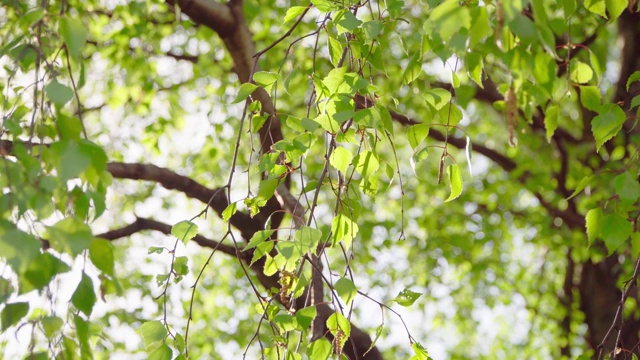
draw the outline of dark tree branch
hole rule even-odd
[[[167,224],[150,219],[137,217],[135,222],[131,224],[118,229],[111,230],[95,236],[111,241],[117,240],[145,230],[153,230],[158,231],[166,235],[171,235],[171,226]],[[236,257],[236,248],[207,238],[198,234],[191,240],[203,247],[211,248],[226,254]]]
[[[107,170],[116,178],[138,180],[144,180],[156,182],[170,190],[177,190],[182,192],[187,196],[199,200],[204,203],[210,205],[219,215],[223,212],[229,204],[224,191],[220,189],[210,189],[204,186],[188,177],[177,174],[173,171],[150,164],[130,163],[118,163],[115,162],[107,164]],[[239,230],[245,239],[250,239],[255,232],[262,229],[262,225],[248,215],[241,212],[236,212],[229,220],[231,224]]]

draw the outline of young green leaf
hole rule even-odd
[[[560,108],[556,105],[551,105],[547,107],[545,114],[544,122],[546,130],[546,138],[549,143],[558,126],[558,119],[560,115]]]
[[[414,350],[414,356],[409,360],[429,360],[430,358],[427,350],[418,342],[414,342],[412,345],[412,349]]]
[[[308,329],[311,325],[317,314],[316,307],[314,306],[309,306],[296,311],[295,317],[299,325],[304,329]]]
[[[628,92],[632,83],[640,80],[640,71],[635,71],[634,73],[630,75],[628,79],[627,78],[626,87],[626,88]]]
[[[97,299],[91,278],[83,272],[82,278],[73,295],[72,296],[71,301],[74,306],[81,311],[88,317],[90,316]]]
[[[338,280],[334,285],[334,287],[340,297],[345,303],[348,307],[351,302],[355,297],[357,293],[357,289],[353,282],[349,279],[344,277]]]
[[[593,77],[593,72],[592,68],[588,65],[578,60],[571,60],[571,69],[569,77],[571,81],[579,84],[583,84],[589,82]]]
[[[585,176],[585,177],[581,179],[573,193],[572,193],[570,197],[567,198],[567,200],[571,199],[577,195],[589,185],[592,178],[591,176]]]
[[[165,339],[168,333],[166,327],[159,321],[149,321],[142,324],[138,331],[142,338],[146,349],[147,353],[149,353],[156,349]]]
[[[461,173],[457,164],[452,164],[447,167],[447,171],[449,176],[449,180],[451,189],[451,193],[445,202],[451,201],[459,197],[462,192],[463,182]]]
[[[596,142],[596,149],[599,150],[603,144],[612,138],[621,130],[626,118],[625,112],[616,104],[608,104],[602,106],[600,114],[592,119],[592,132]]]
[[[605,215],[602,221],[601,235],[608,250],[609,254],[611,254],[627,240],[633,231],[633,225],[626,219],[617,213]]]
[[[90,258],[94,265],[103,272],[110,275],[114,275],[114,257],[113,248],[110,242],[106,240],[97,238],[90,243],[89,252]]]
[[[323,337],[319,339],[312,342],[309,346],[307,350],[308,355],[310,360],[325,360],[329,359],[333,351],[331,343]]]
[[[440,110],[441,109],[450,102],[451,98],[451,93],[445,89],[439,88],[434,88],[426,91],[423,96],[426,102],[436,110]]]
[[[350,336],[351,326],[349,320],[345,318],[342,314],[335,312],[327,318],[326,324],[329,331],[335,338],[334,343],[334,350],[340,354],[348,337]]]
[[[265,87],[267,87],[273,84],[280,79],[280,75],[276,73],[263,71],[259,71],[261,72],[256,72],[253,76],[254,81],[260,86]]]
[[[580,89],[580,99],[583,106],[587,109],[596,112],[598,111],[601,105],[601,100],[602,102],[600,91],[597,86],[581,86]]]
[[[590,246],[596,238],[601,236],[602,226],[602,220],[604,216],[603,212],[601,208],[596,208],[588,211],[585,218],[586,222],[586,230],[588,237],[588,242]]]
[[[406,288],[400,292],[396,297],[396,298],[392,300],[402,306],[407,307],[411,306],[422,294],[420,293],[415,292],[407,288]]]
[[[250,83],[245,83],[241,85],[237,95],[233,101],[230,103],[233,104],[238,103],[247,99],[258,87],[257,85]]]
[[[379,167],[379,162],[376,156],[373,152],[369,151],[364,151],[359,154],[353,159],[353,163],[356,171],[364,177],[369,177],[373,175],[377,171]]]
[[[171,360],[173,357],[173,352],[169,346],[165,344],[162,344],[162,345],[149,354],[148,360]]]
[[[74,58],[79,59],[82,53],[82,49],[86,43],[88,34],[86,29],[80,19],[65,16],[60,19],[59,24],[59,31],[65,43],[70,55]]]
[[[3,332],[12,326],[16,324],[24,317],[28,314],[29,310],[29,303],[25,302],[7,303],[0,314],[1,329]]]
[[[615,190],[619,197],[622,201],[628,204],[633,204],[640,196],[640,185],[637,180],[632,174],[626,171],[621,174],[615,177],[614,182]]]
[[[172,235],[179,239],[186,245],[187,242],[197,235],[198,231],[198,226],[194,223],[190,221],[184,220],[177,223],[172,227],[171,231]]]
[[[74,95],[73,90],[67,86],[62,84],[55,80],[52,80],[45,88],[45,92],[49,100],[55,104],[60,106],[64,105],[72,99]]]
[[[229,204],[222,213],[222,215],[223,221],[228,222],[231,217],[236,213],[237,209],[237,204],[238,203],[234,202],[230,204]]]
[[[287,11],[284,17],[283,24],[284,25],[285,25],[298,19],[298,17],[309,7],[305,6],[291,6]]]
[[[410,127],[407,132],[407,136],[409,141],[410,146],[415,150],[418,145],[428,136],[430,126],[426,124],[417,124]]]
[[[346,173],[348,167],[351,163],[353,157],[350,151],[340,146],[335,148],[331,155],[329,159],[331,165],[342,173]]]

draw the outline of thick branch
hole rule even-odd
[[[107,165],[107,169],[115,178],[152,181],[158,183],[167,189],[180,191],[189,197],[199,200],[204,203],[210,205],[219,215],[225,210],[229,204],[224,191],[220,189],[210,189],[202,185],[188,177],[177,174],[173,171],[150,164],[130,163],[118,163],[114,162]],[[229,220],[231,224],[238,229],[239,229],[244,239],[250,239],[256,231],[261,230],[261,225],[255,220],[246,214],[237,211]]]
[[[471,144],[473,151],[483,155],[488,158],[507,171],[511,171],[516,168],[516,163],[512,160],[496,151],[485,146],[475,143]],[[419,124],[420,122],[394,111],[390,111],[392,119],[404,125],[410,125]],[[447,141],[450,144],[460,149],[465,149],[467,143],[466,139],[458,138],[450,136]],[[434,129],[429,129],[429,137],[430,137],[438,141],[445,141],[445,135]]]
[[[96,235],[96,237],[112,241],[120,239],[145,230],[155,230],[167,235],[171,235],[171,226],[167,224],[150,219],[137,217],[135,222],[124,227],[106,232],[102,234]],[[236,252],[235,247],[223,244],[200,235],[196,235],[192,240],[201,246],[215,249],[229,255],[236,257]]]

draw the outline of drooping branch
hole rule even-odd
[[[137,217],[135,222],[121,228],[112,230],[95,236],[97,237],[112,241],[127,237],[139,232],[146,230],[153,230],[158,231],[166,235],[171,235],[171,226],[167,224],[150,219]],[[236,251],[234,247],[207,238],[199,234],[191,240],[203,247],[211,248],[226,254],[236,257]]]
[[[112,162],[107,165],[107,170],[116,178],[138,180],[144,180],[156,182],[170,190],[177,190],[182,192],[187,196],[199,200],[212,208],[220,215],[229,205],[223,189],[210,189],[195,181],[188,177],[180,175],[168,169],[159,167],[151,164],[129,163],[122,163]],[[229,220],[231,224],[239,230],[245,239],[250,239],[256,231],[261,230],[262,226],[248,215],[241,212],[236,212]]]

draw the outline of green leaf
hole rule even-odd
[[[403,73],[402,77],[404,85],[408,85],[418,78],[418,77],[422,71],[422,58],[416,53],[409,61]]]
[[[585,0],[584,3],[585,8],[594,13],[600,15],[606,19],[607,18],[606,13],[606,9],[605,0]]]
[[[378,36],[383,28],[383,25],[381,21],[377,20],[366,21],[362,26],[362,27],[364,31],[366,41],[367,40],[373,40],[378,37]]]
[[[578,185],[570,197],[567,198],[568,201],[577,195],[583,190],[585,189],[587,185],[589,185],[592,178],[591,176],[584,176],[586,177],[582,178]]]
[[[372,129],[378,128],[381,121],[381,117],[380,113],[377,108],[368,108],[357,111],[353,117],[353,119],[355,122],[368,128],[374,128]]]
[[[258,87],[257,85],[250,83],[243,83],[240,87],[240,88],[237,95],[233,101],[230,103],[233,104],[238,103],[247,99]]]
[[[162,344],[162,345],[149,354],[148,360],[171,360],[173,357],[173,352],[169,346],[165,344]]]
[[[82,49],[86,43],[88,34],[86,29],[82,22],[78,19],[65,16],[60,19],[59,24],[59,31],[66,45],[70,55],[74,58],[78,59],[81,57]]]
[[[73,90],[67,86],[60,83],[56,80],[52,80],[45,88],[45,92],[49,100],[55,104],[61,106],[65,105],[68,102],[73,98],[74,94]]]
[[[358,234],[359,229],[358,225],[354,222],[347,216],[343,214],[339,214],[332,220],[332,224],[331,228],[332,232],[332,243],[336,245],[339,241],[343,241],[346,249],[349,249],[351,246],[353,238]]]
[[[632,256],[636,257],[640,256],[640,232],[633,232],[631,236],[631,252]]]
[[[287,314],[278,314],[272,320],[275,325],[277,325],[280,330],[286,332],[295,330],[299,329],[299,325],[295,317],[291,315]]]
[[[53,159],[60,178],[64,181],[79,177],[92,163],[91,155],[75,141],[62,141],[52,144],[51,148],[53,155]]]
[[[184,220],[177,223],[172,227],[171,231],[172,235],[179,239],[186,245],[186,243],[197,235],[198,231],[198,226],[194,223],[190,221]]]
[[[34,290],[41,290],[50,284],[51,280],[57,275],[71,270],[68,264],[60,260],[50,253],[48,252],[41,254],[32,261],[19,279],[19,289],[20,293],[25,293]]]
[[[71,301],[74,306],[81,311],[88,317],[90,316],[97,299],[91,278],[83,272],[82,278],[75,291],[72,296]]]
[[[436,110],[440,110],[445,106],[450,103],[451,97],[451,93],[445,89],[439,88],[433,88],[435,89],[430,89],[425,92],[423,96],[426,102]]]
[[[447,167],[447,171],[449,176],[449,180],[451,189],[451,193],[445,202],[451,201],[459,197],[462,192],[463,184],[461,173],[457,164],[452,164]]]
[[[316,250],[322,236],[322,231],[317,229],[312,228],[305,225],[300,227],[295,234],[295,239],[298,246],[301,254],[307,253],[311,253],[315,254]]]
[[[483,88],[482,77],[483,67],[483,63],[481,55],[477,53],[473,52],[467,54],[465,63],[467,68],[467,72],[470,78],[481,88]]]
[[[440,35],[442,39],[449,39],[456,33],[463,28],[469,28],[471,25],[471,17],[467,6],[460,6],[457,0],[445,0],[431,11],[430,19],[433,23],[434,29],[436,29]]]
[[[414,342],[412,345],[412,349],[414,350],[414,356],[409,360],[430,360],[429,355],[427,350],[418,342]]]
[[[511,30],[520,40],[525,46],[534,43],[537,39],[537,33],[536,26],[532,20],[518,12],[509,24],[509,27]]]
[[[15,290],[13,286],[10,281],[4,278],[0,277],[0,304],[1,304],[5,303],[7,299],[8,300]]]
[[[364,177],[366,178],[372,176],[378,170],[379,166],[379,162],[376,156],[373,152],[367,150],[360,153],[353,159],[353,163],[356,171]]]
[[[317,314],[316,307],[314,306],[309,306],[296,311],[295,316],[298,323],[303,329],[308,329],[311,325]]]
[[[428,147],[422,147],[415,151],[410,160],[411,165],[415,175],[420,179],[426,180],[429,176],[430,167],[427,161],[428,157]]]
[[[47,338],[51,338],[55,335],[59,333],[62,328],[64,324],[63,320],[56,316],[46,316],[39,319],[42,326],[44,333]]]
[[[181,334],[177,333],[175,336],[173,343],[175,348],[177,349],[179,353],[180,353],[184,352],[185,346],[185,340],[183,336]]]
[[[604,216],[603,212],[601,208],[596,208],[588,211],[585,217],[586,223],[586,230],[588,237],[588,242],[590,246],[596,238],[601,236],[602,226],[602,220]]]
[[[422,143],[422,142],[428,135],[430,127],[426,124],[418,124],[411,126],[408,130],[407,135],[410,145],[414,151],[416,147]]]
[[[357,293],[357,289],[353,282],[349,278],[341,277],[334,285],[334,287],[340,297],[345,303],[348,307],[351,302],[355,297]]]
[[[411,306],[411,305],[423,294],[415,292],[407,288],[406,288],[400,292],[396,297],[396,298],[392,300],[402,306],[407,307]]]
[[[231,217],[236,213],[237,209],[237,204],[238,203],[234,202],[230,204],[229,204],[222,213],[222,215],[223,221],[228,222]]]
[[[633,231],[633,225],[626,219],[617,213],[605,215],[602,221],[601,235],[608,250],[608,253],[611,254],[630,237]]]
[[[603,144],[612,138],[621,130],[626,118],[625,112],[616,104],[607,104],[602,107],[599,115],[592,120],[592,132],[596,142],[597,150],[598,152]]]
[[[93,355],[89,341],[89,322],[84,320],[81,316],[77,315],[73,317],[77,336],[81,351],[81,359],[92,359]]]
[[[342,147],[336,147],[333,151],[329,159],[331,165],[339,171],[343,173],[346,173],[348,167],[351,163],[353,157],[350,151]]]
[[[640,81],[640,71],[635,71],[634,73],[630,75],[628,79],[627,78],[626,87],[627,91],[631,90],[630,89],[630,87],[633,82]]]
[[[615,190],[619,197],[622,201],[628,204],[633,204],[640,196],[640,185],[631,173],[626,171],[621,174],[615,177],[614,184]]]
[[[609,14],[610,18],[610,22],[612,22],[616,20],[628,5],[628,1],[626,0],[607,0],[605,1],[606,5],[606,8]]]
[[[253,78],[257,85],[264,87],[267,87],[273,84],[280,79],[280,75],[276,73],[263,71],[258,72],[254,73]]]
[[[336,39],[332,37],[328,37],[329,47],[329,52],[331,63],[336,67],[338,66],[343,52],[343,47],[341,43]]]
[[[356,18],[356,17],[351,11],[347,10],[343,10],[338,12],[334,15],[334,21],[336,24],[338,36],[346,32],[352,32],[362,24],[362,21]]]
[[[469,30],[469,37],[470,47],[473,48],[477,45],[481,43],[491,34],[492,30],[492,25],[489,19],[489,15],[487,10],[485,6],[478,6],[470,9],[471,21],[470,20],[471,26]]]
[[[577,7],[576,0],[562,0],[562,2],[564,13],[565,19],[569,18],[575,11]]]
[[[243,251],[245,251],[253,248],[261,244],[270,239],[270,238],[276,230],[261,230],[254,233],[254,234],[247,245],[244,249]]]
[[[94,265],[101,271],[110,275],[114,275],[114,257],[113,248],[110,242],[106,240],[97,238],[91,242],[89,249],[90,258]]]
[[[569,77],[572,82],[580,84],[586,83],[590,81],[593,77],[593,70],[589,65],[578,60],[575,59],[570,62],[570,68],[571,68]]]
[[[327,327],[338,343],[334,348],[339,354],[350,334],[351,329],[350,325],[349,320],[345,318],[342,314],[336,312],[329,316],[326,322]]]
[[[168,334],[165,326],[159,321],[149,321],[142,324],[138,331],[142,338],[146,349],[147,353],[149,353],[156,349],[158,345],[164,341]]]
[[[32,235],[19,230],[15,225],[5,220],[0,219],[0,253],[3,260],[6,260],[14,271],[20,273],[29,267],[33,259],[38,257],[40,254],[41,242]]]
[[[580,98],[582,105],[587,109],[596,112],[598,111],[601,105],[601,100],[602,102],[600,91],[597,86],[581,86],[580,89],[580,94],[581,98]]]
[[[308,8],[305,6],[291,6],[287,11],[284,18],[283,25],[285,25],[298,19],[298,17]]]
[[[331,355],[333,351],[332,345],[329,341],[324,338],[320,338],[320,339],[313,341],[309,346],[307,350],[308,355],[310,360],[327,360]]]
[[[26,302],[18,302],[16,303],[12,303],[6,304],[0,315],[1,329],[3,332],[12,326],[16,324],[23,318],[28,314],[29,308],[29,304]]]
[[[53,248],[59,251],[63,251],[75,257],[85,250],[89,248],[94,239],[89,226],[79,219],[75,217],[69,217],[58,222],[54,225],[46,228],[48,229],[43,236],[45,239],[49,240]]]
[[[560,108],[556,105],[549,105],[545,113],[545,117],[544,121],[546,130],[546,138],[549,143],[558,126],[558,119],[560,115]]]

